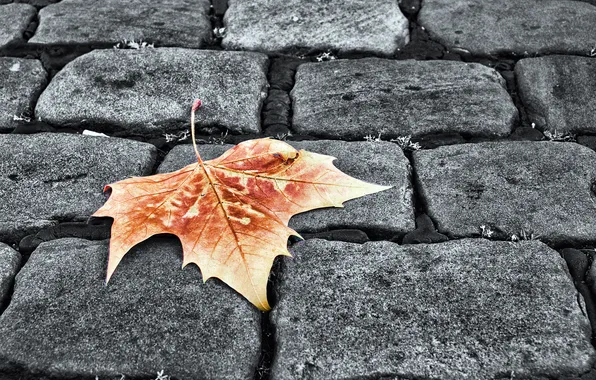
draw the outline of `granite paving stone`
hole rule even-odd
[[[435,221],[438,231],[452,237],[480,236],[484,225],[486,236],[496,232],[508,239],[514,236],[531,235],[551,244],[580,244],[596,241],[596,195],[593,190],[596,179],[596,152],[580,144],[544,141],[504,141],[454,145],[413,153],[413,163],[421,195],[429,216]]]
[[[208,17],[210,0],[163,0],[159,1],[143,0],[104,0],[99,3],[82,0],[63,0],[57,3],[49,5],[39,11],[40,24],[35,34],[28,42],[39,44],[115,44],[124,40],[141,40],[161,46],[173,46],[193,48],[202,48],[211,37],[211,24]]]
[[[556,131],[562,133],[596,133],[596,125],[594,121],[596,113],[596,59],[587,57],[567,56],[544,56],[546,57],[521,59],[515,68],[519,92],[530,120],[541,130]]]
[[[376,238],[403,234],[414,229],[414,210],[410,180],[410,164],[399,147],[393,143],[349,142],[321,140],[317,141],[287,142],[296,148],[336,157],[334,165],[348,175],[365,181],[382,185],[393,185],[391,189],[346,202],[344,208],[330,208],[314,210],[294,216],[288,225],[299,232],[319,232],[337,229],[361,229]],[[172,172],[197,161],[191,145],[179,145],[172,149],[158,169],[158,173]],[[216,158],[232,147],[232,145],[199,145],[199,151],[203,160]]]
[[[0,318],[0,333],[3,343],[0,349],[0,374],[15,370],[23,374],[35,373],[42,376],[92,378],[152,377],[159,371],[176,379],[253,379],[260,351],[260,316],[258,310],[231,289],[216,280],[202,281],[199,269],[194,264],[182,269],[182,248],[173,237],[151,238],[134,248],[124,257],[109,284],[105,285],[109,241],[90,241],[72,238],[42,243],[18,274],[11,304]]]
[[[580,1],[554,0],[526,0],[522,1],[502,0],[485,1],[481,0],[425,0],[418,16],[419,23],[436,39],[451,49],[457,48],[475,55],[487,56],[492,55],[565,54],[588,55],[593,47],[596,34],[596,6]]]
[[[497,71],[479,64],[450,61],[419,61],[411,60],[399,61],[374,58],[353,60],[337,60],[319,63],[309,63],[299,66],[296,75],[296,83],[291,92],[293,104],[293,127],[296,132],[331,138],[360,140],[368,135],[379,136],[386,139],[409,135],[414,136],[436,133],[463,133],[471,135],[505,136],[511,132],[517,119],[517,110],[505,88],[505,81]]]
[[[33,113],[33,105],[39,95],[47,83],[47,75],[40,61],[31,59],[26,59],[7,57],[0,57],[0,131],[5,132],[12,130],[16,124],[15,117],[19,118]]]
[[[147,135],[158,135],[178,129],[188,129],[191,105],[195,98],[201,98],[204,105],[197,114],[197,129],[209,131],[220,128],[242,133],[260,133],[260,111],[268,86],[266,75],[268,58],[261,53],[192,50],[180,48],[146,48],[138,50],[95,50],[74,60],[56,75],[40,97],[35,114],[48,123],[60,126],[85,126],[108,129],[123,133],[139,133]]]
[[[435,244],[399,245],[388,242],[357,244],[313,239],[293,245],[292,252],[295,258],[282,261],[284,266],[277,290],[278,302],[272,313],[277,342],[271,378],[276,380],[301,378],[316,379],[393,378],[438,379],[553,378],[587,372],[596,358],[596,353],[590,343],[590,325],[579,306],[575,290],[564,261],[557,252],[539,241],[509,242],[494,242],[483,239],[466,239]]]
[[[0,49],[6,48],[15,44],[24,42],[23,34],[31,21],[33,20],[36,15],[36,10],[33,6],[25,4],[7,4],[5,5],[0,5]]]
[[[20,254],[9,246],[3,243],[0,243],[0,308],[2,308],[8,297],[13,284],[14,278],[20,268],[21,258]]]
[[[153,145],[130,140],[55,133],[42,133],[31,135],[0,135],[0,188],[0,240],[13,242],[44,227],[55,225],[58,221],[77,220],[85,220],[100,207],[106,199],[102,192],[105,185],[133,176],[149,175],[151,171],[157,151]]]
[[[228,0],[229,7],[224,17],[226,32],[221,44],[227,49],[252,50],[267,52],[289,52],[296,50],[310,52],[332,50],[341,53],[368,53],[389,56],[409,41],[408,21],[402,14],[396,1],[390,0],[377,0],[372,7],[368,1],[358,0],[347,2],[336,0],[316,0],[312,1],[292,0],[259,0],[247,2],[240,0]]]

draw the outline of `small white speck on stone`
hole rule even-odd
[[[92,136],[103,137],[109,137],[108,135],[101,133],[88,130],[84,130],[82,133],[82,135]]]
[[[20,63],[18,62],[16,63],[15,63],[8,69],[13,72],[17,72],[20,71]]]

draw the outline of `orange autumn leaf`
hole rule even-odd
[[[177,235],[183,246],[183,267],[193,262],[199,266],[204,281],[212,277],[219,278],[263,311],[270,309],[267,299],[267,281],[274,259],[279,255],[290,256],[286,243],[290,235],[300,236],[288,226],[288,221],[295,214],[322,207],[343,207],[342,202],[390,188],[360,181],[343,173],[332,165],[333,157],[296,149],[282,141],[264,138],[243,142],[233,147],[218,158],[203,162],[195,147],[197,162],[174,172],[144,177],[134,177],[105,186],[112,189],[110,199],[92,216],[113,218],[107,273],[107,282],[124,256],[132,247],[154,235],[165,233]],[[195,103],[191,117],[194,143],[194,112],[201,103]]]

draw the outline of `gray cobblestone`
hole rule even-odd
[[[268,52],[287,52],[293,49],[312,51],[333,50],[343,53],[366,52],[389,56],[409,41],[408,21],[401,12],[396,1],[388,0],[377,0],[373,7],[368,1],[358,0],[347,2],[335,0],[328,1],[318,0],[311,1],[293,0],[261,0],[248,2],[240,0],[228,0],[229,6],[224,19],[227,31],[222,43],[225,48],[254,50]]]
[[[596,232],[592,226],[596,225],[596,211],[591,186],[596,180],[596,152],[576,143],[508,141],[446,146],[431,150],[413,152],[413,162],[420,188],[420,194],[424,199],[429,215],[436,223],[439,232],[456,237],[484,236],[511,239],[512,235],[533,237],[555,244],[587,243],[596,241]]]
[[[0,243],[0,308],[2,308],[7,300],[15,277],[19,269],[21,261],[21,255],[16,251],[6,244]]]
[[[485,55],[512,54],[516,55],[537,54],[551,54],[556,53],[565,54],[588,55],[593,46],[596,33],[596,6],[580,1],[554,0],[528,0],[522,1],[496,0],[488,2],[473,0],[424,0],[418,20],[432,36],[440,41],[450,49],[459,49],[475,55]]]
[[[242,52],[205,51],[176,48],[158,48],[135,50],[97,50],[77,58],[56,75],[41,96],[36,108],[36,114],[47,122],[61,126],[102,126],[126,133],[160,134],[188,128],[191,104],[195,98],[202,98],[204,106],[197,114],[197,128],[210,130],[217,127],[226,128],[236,132],[260,133],[260,109],[267,92],[266,68],[269,60],[263,54]]]
[[[531,121],[541,130],[549,130],[552,134],[556,131],[560,133],[596,133],[596,126],[594,122],[596,115],[596,59],[587,57],[563,56],[550,56],[546,57],[522,59],[518,62],[515,68],[519,91]]]
[[[464,133],[472,135],[504,136],[510,133],[517,118],[517,110],[506,90],[504,79],[494,70],[478,64],[444,61],[401,61],[370,58],[358,60],[338,60],[329,62],[302,64],[296,72],[296,84],[291,93],[293,104],[293,128],[300,133],[342,139],[362,139],[368,135],[387,139],[405,135],[418,136],[434,133]]]
[[[596,354],[589,341],[590,332],[589,323],[579,307],[574,286],[561,255],[539,242],[492,242],[482,239],[465,239],[436,244],[398,245],[386,242],[358,244],[310,240],[292,246],[293,259],[286,259],[278,290],[278,303],[273,312],[277,343],[271,378],[277,380],[304,378],[313,379],[347,379],[379,377],[429,379],[560,378],[567,375],[577,376],[589,370]]]
[[[149,0],[104,0],[99,3],[82,0],[63,0],[57,3],[49,5],[39,12],[40,24],[30,42],[40,44],[80,44],[117,43],[124,40],[141,40],[161,46],[173,46],[198,48],[204,46],[206,41],[211,38],[211,25],[207,16],[210,4],[208,0],[162,0],[157,2]]]
[[[47,83],[47,75],[40,61],[36,60],[5,57],[0,58],[0,82],[2,86],[0,93],[0,131],[9,131],[13,129],[16,124],[15,118],[22,118],[28,114],[32,114],[33,103],[37,98]]]
[[[215,280],[202,283],[199,269],[193,265],[181,270],[182,252],[178,242],[171,237],[147,241],[134,248],[121,262],[109,284],[105,285],[108,250],[108,241],[92,242],[81,239],[62,239],[41,244],[18,275],[12,302],[0,318],[0,332],[3,343],[0,349],[0,371],[18,368],[23,373],[64,378],[75,376],[87,378],[153,377],[159,370],[177,379],[252,379],[259,356],[260,340],[259,313],[243,298]]]
[[[35,8],[26,4],[7,4],[5,5],[0,5],[0,49],[2,49],[10,46],[10,45],[24,42],[23,33],[36,14]]]

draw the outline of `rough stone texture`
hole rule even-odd
[[[258,311],[231,289],[214,280],[203,283],[198,267],[191,265],[182,270],[182,250],[175,238],[153,238],[132,249],[121,262],[109,284],[105,287],[105,273],[107,265],[108,241],[92,242],[81,239],[64,239],[43,243],[33,254],[17,277],[12,302],[0,318],[0,332],[3,343],[0,349],[0,374],[14,367],[22,367],[21,371],[64,378],[76,375],[87,378],[122,375],[127,377],[154,376],[159,370],[177,379],[252,379],[259,356],[260,344],[260,317]]]
[[[7,132],[14,128],[16,124],[13,118],[15,116],[19,117],[32,111],[33,104],[47,83],[46,73],[40,61],[36,60],[25,59],[6,57],[0,58],[0,131]]]
[[[518,62],[515,68],[519,92],[531,122],[535,123],[537,128],[544,130],[555,131],[563,133],[596,133],[596,124],[594,120],[596,113],[596,59],[587,57],[565,56],[550,56],[546,57],[522,59]]]
[[[210,2],[206,0],[163,0],[159,1],[145,0],[104,0],[99,3],[85,0],[63,0],[56,4],[48,5],[39,12],[40,24],[35,34],[28,42],[43,44],[114,44],[124,40],[142,40],[161,46],[174,46],[194,48],[203,47],[211,35],[211,24],[208,17]]]
[[[113,129],[131,133],[160,134],[176,128],[188,128],[191,104],[195,98],[200,97],[204,106],[197,114],[198,128],[217,126],[227,128],[235,132],[256,133],[260,132],[260,109],[267,92],[266,72],[268,60],[266,56],[258,53],[189,50],[178,48],[145,49],[137,50],[97,50],[77,58],[56,75],[41,96],[36,108],[36,114],[51,124],[76,126],[88,124],[97,126],[108,125]]]
[[[314,240],[296,244],[292,250],[295,259],[282,261],[285,266],[278,289],[278,303],[271,315],[276,329],[277,343],[271,378],[276,380],[301,378],[316,379],[377,378],[381,376],[422,379],[463,379],[528,378],[532,376],[559,378],[563,375],[578,375],[589,370],[596,354],[589,341],[590,327],[578,304],[576,292],[563,260],[556,251],[537,241],[512,242],[493,242],[482,239],[465,239],[443,243],[399,246],[389,242],[373,242],[362,245]]]
[[[36,9],[30,5],[24,4],[9,4],[5,5],[0,5],[0,49],[5,48],[13,44],[24,42],[23,35],[27,27],[36,14]]]
[[[449,61],[397,61],[374,58],[356,60],[338,60],[320,63],[303,64],[297,69],[295,86],[291,92],[293,103],[293,127],[296,132],[326,137],[361,140],[368,135],[376,136],[380,133],[382,138],[393,138],[406,135],[419,136],[424,134],[457,132],[478,135],[504,136],[510,133],[517,118],[517,110],[505,88],[505,81],[495,70],[478,64]]]
[[[424,0],[418,16],[419,23],[436,39],[451,49],[463,49],[474,55],[515,54],[519,55],[530,54],[570,54],[587,55],[594,46],[594,36],[596,36],[596,7],[585,2],[561,0],[526,0],[522,1],[500,0],[489,1],[477,0]]]
[[[342,53],[363,52],[390,56],[399,48],[405,45],[409,39],[408,22],[401,12],[397,2],[392,0],[378,0],[372,5],[366,0],[355,0],[348,2],[337,0],[316,0],[312,1],[292,0],[260,0],[248,2],[241,0],[228,0],[229,7],[224,17],[224,23],[227,29],[221,44],[227,49],[254,50],[268,52],[300,50],[313,51],[333,50]]]
[[[8,296],[13,283],[14,278],[20,266],[21,260],[21,255],[9,246],[3,243],[0,243],[0,308],[2,308]]]
[[[150,175],[156,153],[155,149],[152,145],[124,139],[95,137],[70,134],[42,133],[33,135],[0,135],[0,188],[0,239],[13,242],[40,229],[57,223],[57,221],[85,219],[97,210],[106,200],[102,192],[105,185],[132,176]]]
[[[347,174],[365,181],[382,185],[392,185],[393,188],[346,202],[344,208],[331,208],[315,210],[293,216],[288,225],[299,232],[318,232],[333,229],[362,229],[373,237],[389,236],[397,234],[403,234],[414,229],[414,212],[410,179],[410,167],[407,159],[397,145],[385,142],[381,143],[329,141],[319,141],[287,142],[296,148],[336,157],[335,166]],[[197,161],[191,145],[183,145],[173,148],[158,169],[159,173],[174,171]],[[233,145],[201,145],[198,150],[204,160],[216,158]]]
[[[413,152],[413,161],[421,194],[427,207],[428,214],[436,223],[439,232],[455,237],[478,236],[483,225],[493,231],[499,231],[509,238],[514,234],[539,235],[540,239],[554,244],[591,242],[596,241],[596,196],[591,188],[596,181],[596,152],[578,144],[572,143],[517,141],[506,141],[446,146],[431,150]]]

